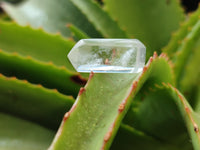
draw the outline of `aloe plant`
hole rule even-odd
[[[200,50],[199,36],[200,28],[200,8],[189,14],[184,13],[183,8],[177,0],[166,1],[148,0],[144,2],[139,0],[106,0],[102,5],[92,0],[55,0],[41,1],[37,0],[11,1],[4,0],[0,4],[5,12],[0,18],[0,145],[0,149],[8,150],[13,149],[41,149],[60,150],[119,150],[123,149],[130,150],[136,149],[141,150],[183,150],[200,149],[200,133],[199,129],[200,121],[200,87],[199,83],[200,69],[199,64]],[[95,37],[114,38],[138,38],[147,46],[147,63],[140,74],[105,74],[91,73],[90,75],[77,73],[68,60],[66,56],[77,40],[84,38],[97,38]]]

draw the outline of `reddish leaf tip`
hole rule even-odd
[[[9,79],[13,80],[16,80],[16,77],[12,77]]]
[[[64,122],[69,118],[70,114],[68,111],[67,113],[65,113],[63,120]]]
[[[28,81],[26,80],[21,80],[25,83],[28,83]]]
[[[132,86],[133,90],[134,89],[137,87],[138,81],[135,81]]]
[[[57,89],[53,89],[54,92],[58,92],[58,90]]]
[[[66,25],[69,29],[72,25],[71,23],[67,23]]]
[[[42,85],[40,84],[36,85],[39,87],[42,87]]]
[[[121,112],[125,109],[125,104],[123,103],[119,105],[118,111]]]
[[[110,132],[106,133],[106,134],[104,138],[104,142],[108,142],[109,138],[110,140],[111,132]]]
[[[154,59],[158,57],[156,50],[153,54],[153,57]]]
[[[147,68],[148,70],[147,66],[144,66],[143,71],[143,73],[146,72]]]
[[[81,87],[78,95],[80,95],[78,96],[82,95],[82,93],[86,91],[84,87]]]

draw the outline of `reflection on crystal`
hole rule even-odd
[[[143,67],[144,67],[145,61],[146,49],[144,45],[138,40],[134,39],[83,39],[78,42],[72,49],[68,55],[68,57],[75,69],[79,72],[89,72],[94,71],[92,72],[107,73],[136,73],[141,72]]]

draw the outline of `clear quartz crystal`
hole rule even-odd
[[[79,72],[92,72],[90,71],[101,73],[136,73],[141,72],[145,64],[146,49],[145,47],[139,40],[135,39],[82,39],[74,46],[68,55],[68,57],[75,69]]]

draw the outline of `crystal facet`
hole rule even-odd
[[[82,39],[74,46],[68,55],[68,57],[75,69],[79,72],[92,72],[90,71],[101,73],[136,73],[141,72],[145,64],[146,49],[144,45],[138,40],[134,39]]]

